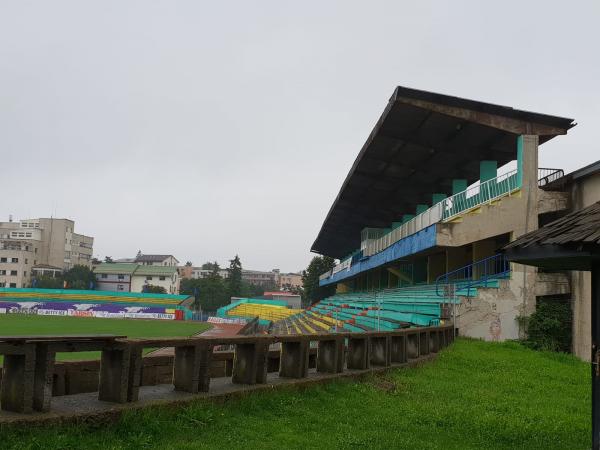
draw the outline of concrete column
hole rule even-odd
[[[343,372],[344,360],[344,339],[334,339],[332,340],[324,340],[318,342],[317,361],[317,372],[330,373],[339,373]]]
[[[391,363],[403,363],[407,362],[406,341],[406,335],[400,335],[398,336],[392,336],[390,346],[390,355]]]
[[[34,379],[34,388],[33,407],[35,411],[48,412],[50,409],[52,394],[55,357],[55,353],[49,344],[44,343],[36,344],[35,374]]]
[[[406,351],[407,359],[414,359],[419,358],[420,354],[420,341],[418,332],[414,332],[406,335]]]
[[[9,354],[4,353],[3,372],[0,391],[0,406],[2,410],[7,411],[21,413],[31,413],[33,409],[34,376],[35,370],[35,347],[31,344],[23,346],[13,353]]]
[[[438,352],[440,347],[438,330],[432,330],[428,332],[429,344],[429,352],[432,353],[436,353]]]
[[[175,390],[193,393],[204,392],[209,392],[210,376],[209,370],[212,353],[212,347],[205,344],[198,344],[187,346],[175,347],[175,354],[173,370],[173,382]]]
[[[418,215],[426,211],[430,207],[426,204],[417,204],[416,207],[416,215]]]
[[[433,206],[447,198],[447,195],[444,193],[435,193],[433,194],[432,195],[432,206]]]
[[[493,179],[497,177],[497,161],[480,161],[480,182],[483,183],[486,181]]]
[[[100,370],[99,395],[99,400],[104,401],[120,403],[124,403],[127,401],[129,384],[128,382],[130,358],[130,348],[127,346],[114,346],[116,347],[107,348],[102,351]]]
[[[235,349],[232,376],[232,382],[238,384],[256,384],[257,357],[256,352],[256,344],[251,343],[249,344],[236,344]]]
[[[138,346],[132,346],[130,353],[130,360],[128,382],[127,402],[136,402],[139,398],[139,390],[142,383],[142,371],[143,363],[142,359],[143,355],[143,348]]]
[[[304,378],[308,376],[308,367],[309,359],[310,341],[306,340],[294,342],[282,342],[281,347],[280,365],[279,374],[280,377],[298,378]]]
[[[372,365],[381,366],[387,367],[391,365],[390,343],[391,344],[390,336],[385,336],[383,337],[371,337],[370,340],[371,349],[370,350],[370,361]]]
[[[348,369],[360,369],[362,370],[370,368],[369,345],[369,341],[367,337],[352,337],[348,339],[348,344],[347,365]]]
[[[419,333],[419,342],[420,356],[429,354],[429,334],[427,331],[423,331]]]
[[[452,182],[452,195],[462,192],[466,191],[468,184],[466,179],[453,179]]]

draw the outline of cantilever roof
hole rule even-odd
[[[571,119],[530,112],[492,104],[402,87],[397,87],[381,116],[353,164],[332,206],[312,247],[312,251],[334,257],[340,258],[359,248],[361,230],[365,227],[388,227],[404,214],[414,213],[417,204],[431,204],[432,193],[451,193],[452,178],[467,179],[469,183],[479,180],[479,161],[494,160],[502,165],[516,158],[516,138],[522,134],[538,134],[542,143],[565,132],[575,125]]]

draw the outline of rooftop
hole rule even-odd
[[[414,213],[417,204],[430,204],[432,193],[450,193],[453,179],[467,179],[469,184],[479,179],[479,161],[494,160],[500,166],[516,159],[516,139],[521,134],[537,134],[541,143],[562,134],[575,125],[572,119],[519,110],[513,108],[402,87],[397,87],[350,170],[332,206],[312,247],[312,251],[341,259],[360,247],[360,231],[366,227],[386,228],[406,214]]]
[[[172,257],[176,259],[173,255],[169,255],[149,254],[144,254],[135,258],[134,262],[161,262],[168,258]]]

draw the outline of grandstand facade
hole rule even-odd
[[[319,323],[325,329],[340,328],[351,331],[371,329],[388,330],[410,326],[422,326],[453,322],[461,334],[491,340],[516,339],[522,334],[517,318],[532,314],[539,299],[569,295],[569,283],[564,273],[539,273],[533,268],[508,263],[498,251],[503,245],[547,222],[566,207],[564,193],[544,188],[563,175],[562,170],[538,168],[538,152],[540,145],[559,135],[565,135],[574,124],[572,119],[524,111],[502,106],[406,88],[398,86],[356,159],[327,215],[311,251],[339,259],[339,264],[320,278],[320,286],[335,286],[335,295],[322,300],[301,315],[305,324]]]

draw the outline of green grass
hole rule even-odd
[[[0,335],[53,335],[76,334],[109,334],[124,335],[128,337],[183,337],[192,335],[207,329],[211,326],[205,323],[195,322],[157,320],[86,318],[74,317],[46,316],[11,314],[0,314]],[[87,359],[99,357],[99,352],[79,352],[75,353],[58,353],[57,358],[62,360],[69,359]]]
[[[392,371],[382,376],[374,376],[362,382],[339,381],[325,385],[296,390],[292,388],[254,394],[220,404],[199,401],[187,407],[175,409],[157,408],[128,413],[115,424],[64,426],[51,428],[3,429],[0,447],[11,449],[222,449],[416,449],[585,449],[590,447],[590,366],[568,355],[531,351],[514,342],[502,344],[460,339],[450,348],[443,351],[437,360],[417,368]]]

